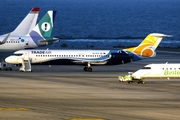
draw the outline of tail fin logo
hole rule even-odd
[[[51,27],[49,23],[48,22],[44,22],[43,24],[42,22],[41,29],[45,32],[49,31]]]
[[[156,55],[155,51],[161,41],[163,37],[171,37],[168,35],[166,35],[158,33],[153,33],[151,34],[150,34],[141,42],[139,46],[131,48],[125,49],[126,50],[134,53],[139,56],[146,57],[152,57]]]
[[[156,40],[150,35],[149,35],[145,38],[146,39],[142,41],[140,45],[133,50],[133,52],[140,56],[146,57],[150,57],[154,56],[155,52],[154,54],[154,51],[156,47],[154,46],[158,46],[156,44]]]
[[[36,40],[38,35],[39,39],[43,39],[46,40],[46,39],[51,37],[51,34],[53,29],[53,25],[56,13],[56,11],[49,10],[38,23],[34,28],[29,34],[30,34],[31,38],[33,38],[34,41],[36,41],[35,38]],[[36,37],[36,38],[34,37],[35,35]]]

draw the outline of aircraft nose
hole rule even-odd
[[[10,64],[18,64],[17,61],[17,57],[15,56],[10,56],[6,58],[5,61],[6,62]]]

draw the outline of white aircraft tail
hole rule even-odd
[[[37,19],[39,14],[40,8],[36,7],[34,7],[21,22],[16,28],[15,30],[11,32],[11,35],[14,35],[19,36],[28,34],[35,26],[37,22]]]

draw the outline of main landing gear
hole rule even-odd
[[[83,70],[85,71],[92,72],[92,69],[90,63],[88,63],[87,66],[85,66]]]
[[[92,72],[92,68],[87,66],[85,66],[84,69],[84,71]]]

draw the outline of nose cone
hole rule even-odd
[[[17,56],[10,56],[6,58],[5,61],[6,62],[10,64],[18,64],[17,58],[18,60]]]

